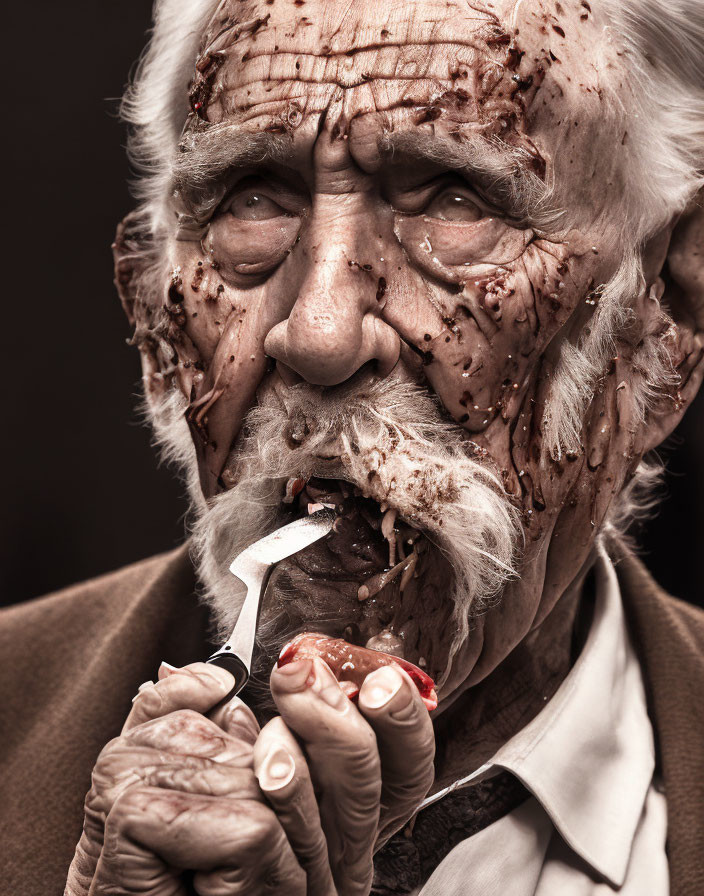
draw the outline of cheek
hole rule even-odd
[[[579,258],[571,257],[567,248],[534,240],[512,261],[504,265],[480,263],[453,270],[459,281],[452,287],[445,287],[418,275],[403,297],[387,303],[384,316],[420,354],[428,380],[448,412],[471,432],[484,432],[499,415],[505,420],[515,419],[537,363],[555,336],[581,303],[589,284]],[[504,248],[512,238],[516,247],[520,240],[513,230],[510,236],[501,241]]]
[[[225,279],[218,263],[214,265],[195,243],[192,249],[181,255],[180,262],[174,269],[177,274],[177,287],[171,289],[171,296],[181,297],[184,330],[196,348],[206,368],[211,364],[218,345],[225,334],[242,328],[246,319],[260,304],[260,288],[245,290],[235,288]]]
[[[282,315],[275,287],[278,282],[280,292],[283,279],[279,270],[266,282],[247,289],[237,289],[223,279],[217,265],[213,265],[201,251],[199,244],[179,245],[179,263],[174,270],[174,282],[169,290],[170,316],[178,318],[180,344],[174,346],[179,359],[179,368],[198,372],[190,378],[179,376],[179,383],[189,403],[186,415],[194,435],[204,493],[209,496],[227,485],[223,468],[244,416],[253,404],[257,389],[268,369],[264,347],[265,336]],[[182,352],[183,345],[189,346],[190,355]]]

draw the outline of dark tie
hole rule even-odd
[[[392,837],[376,855],[374,860],[375,872],[371,893],[377,896],[400,896],[411,892],[425,882],[440,863],[457,844],[498,820],[516,808],[531,795],[511,773],[502,772],[491,779],[451,793],[419,812],[413,821]]]

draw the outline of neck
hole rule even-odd
[[[470,773],[492,758],[498,749],[532,720],[555,693],[567,675],[583,643],[583,635],[588,623],[581,608],[582,586],[567,591],[540,625],[534,630],[482,681],[469,689],[434,721],[436,736],[436,775],[433,792]]]

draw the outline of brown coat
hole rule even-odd
[[[139,683],[154,677],[161,659],[180,666],[208,655],[207,612],[193,599],[194,575],[185,546],[100,578],[0,613],[0,647],[2,663],[0,718],[0,828],[2,892],[16,896],[60,896],[81,829],[84,797],[97,755],[107,741],[118,734]],[[673,896],[703,896],[704,888],[704,612],[665,595],[631,553],[624,552],[617,568],[630,628],[642,661],[660,753],[669,811],[668,848]]]

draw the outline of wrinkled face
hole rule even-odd
[[[224,0],[206,30],[190,94],[191,108],[177,165],[174,211],[179,218],[163,292],[175,365],[170,374],[187,399],[205,495],[216,495],[236,483],[242,420],[263,392],[287,399],[302,383],[316,385],[321,396],[358,382],[407,381],[436,396],[446,417],[480,463],[495,471],[526,535],[519,563],[521,576],[506,587],[502,602],[476,622],[456,660],[447,688],[466,678],[480,679],[545,616],[581,565],[613,497],[641,456],[640,436],[629,406],[631,344],[624,340],[585,420],[583,453],[553,462],[542,439],[541,424],[561,341],[586,327],[596,305],[592,290],[611,276],[619,263],[608,213],[609,191],[618,190],[620,131],[595,127],[603,113],[594,53],[602,31],[587,2],[464,3],[441,0],[419,3],[276,0],[243,3]],[[393,562],[373,539],[389,540],[377,521],[348,535],[375,562],[346,577],[322,556],[289,586],[324,590],[335,578],[345,599],[355,600],[364,581]],[[342,493],[333,448],[323,457],[306,499]],[[448,632],[435,638],[434,670],[441,670]],[[415,625],[424,628],[422,582],[416,595]],[[370,488],[362,493],[393,508],[393,495]],[[341,601],[339,635],[351,621]],[[436,584],[450,574],[439,564],[432,574]]]

